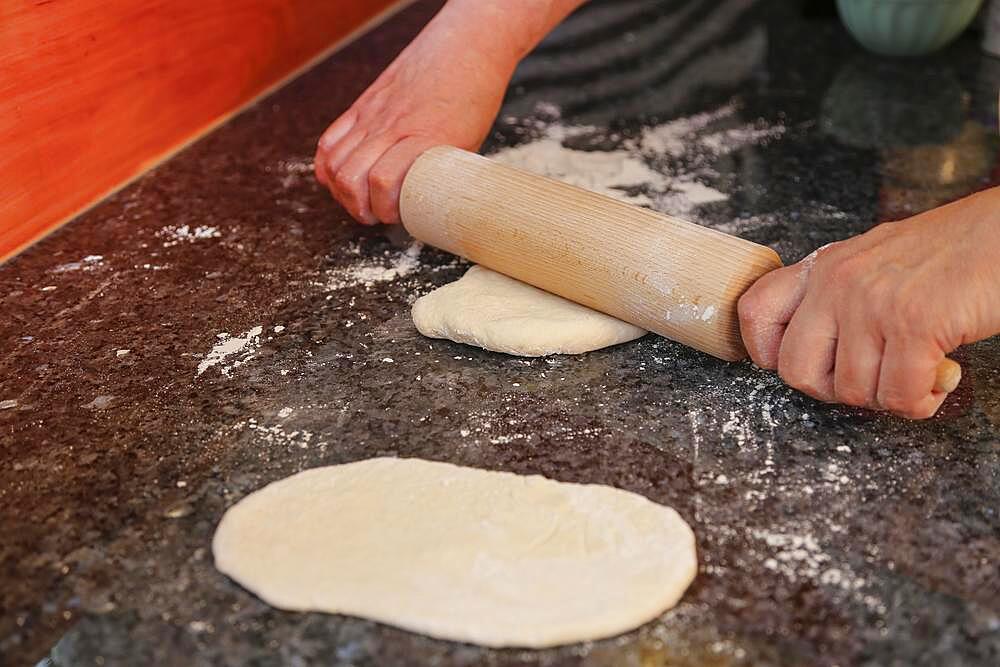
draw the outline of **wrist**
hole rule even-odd
[[[954,241],[962,246],[967,256],[962,266],[965,273],[962,281],[974,294],[978,294],[979,325],[967,343],[1000,334],[1000,264],[997,260],[1000,255],[1000,187],[994,187],[977,193],[955,203],[961,207],[961,216],[955,216],[954,222],[965,221],[965,225],[956,225],[952,234]]]
[[[446,30],[466,48],[474,48],[490,57],[494,63],[507,68],[512,73],[517,64],[560,22],[573,10],[583,4],[587,0],[522,0],[515,2],[492,0],[449,0],[433,22]]]

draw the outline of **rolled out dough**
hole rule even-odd
[[[418,330],[425,336],[474,345],[488,350],[522,356],[541,356],[553,354],[578,354],[633,340],[645,334],[643,329],[480,266],[473,266],[461,279],[437,289],[417,300],[412,307],[412,318]]]
[[[695,535],[675,511],[632,493],[604,486],[561,483],[540,477],[488,471],[414,459],[378,458],[349,464],[312,469],[286,478],[250,495],[225,512],[212,544],[217,568],[277,608],[351,614],[440,638],[490,646],[544,647],[611,636],[633,629],[675,605],[696,573]]]

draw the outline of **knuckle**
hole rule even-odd
[[[791,387],[813,398],[820,400],[827,401],[832,399],[832,391],[828,388],[824,382],[824,378],[816,376],[807,372],[787,369],[782,373],[779,361],[779,376]]]
[[[897,223],[892,221],[888,221],[877,224],[864,234],[876,238],[881,238],[893,233],[899,229]]]
[[[789,386],[802,392],[813,396],[815,388],[809,377],[796,367],[791,365],[779,358],[778,369],[779,376]]]
[[[380,164],[376,164],[371,170],[369,174],[369,183],[372,189],[382,192],[390,190],[393,186],[395,182],[395,175],[391,168],[384,166]]]
[[[317,154],[327,154],[333,149],[337,142],[335,138],[328,131],[321,136],[317,144]]]
[[[758,321],[762,306],[762,300],[759,290],[752,287],[739,297],[737,304],[737,314],[741,322],[748,323],[753,323]]]
[[[799,391],[811,397],[821,400],[826,400],[828,397],[824,393],[820,384],[810,380],[800,381],[798,388],[796,387]]]
[[[890,412],[907,419],[916,420],[928,419],[933,416],[936,411],[933,406],[921,405],[911,405],[904,408],[897,409],[887,408]]]
[[[338,170],[334,177],[333,182],[338,191],[346,195],[349,194],[353,195],[357,190],[360,184],[359,174],[355,171],[346,167]]]
[[[375,217],[387,224],[394,224],[400,221],[398,208],[393,201],[383,197],[373,197],[373,206],[372,211]]]
[[[838,402],[846,405],[858,407],[864,407],[868,405],[870,401],[868,394],[864,391],[856,388],[842,388],[838,387],[835,391],[835,397]]]
[[[911,411],[915,407],[910,399],[897,392],[891,391],[887,391],[879,393],[878,400],[879,405],[888,411],[900,414],[906,414]]]
[[[923,420],[934,416],[935,412],[932,408],[926,407],[921,407],[908,411],[910,412],[904,414],[903,416],[909,419],[916,420]]]
[[[319,138],[317,145],[317,154],[324,154],[329,152],[335,145],[336,141],[331,131],[332,127],[331,125]]]
[[[313,168],[314,175],[318,181],[326,183],[326,171],[323,160],[318,154],[314,159]]]
[[[325,154],[316,162],[317,167],[321,167],[324,171],[331,183],[335,183],[335,178],[339,170],[338,167],[340,163],[336,158],[336,156],[329,154]]]
[[[837,242],[829,243],[815,250],[812,256],[813,260],[810,276],[812,276],[829,273],[830,269],[836,266],[847,253],[841,240]]]
[[[829,280],[841,290],[851,290],[867,273],[866,263],[862,257],[856,256],[852,256],[832,263],[826,270],[826,275]]]

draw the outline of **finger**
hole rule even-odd
[[[402,185],[406,175],[417,158],[426,150],[438,143],[423,137],[408,137],[394,145],[381,156],[369,172],[369,187],[371,208],[376,217],[386,224],[395,224],[400,222],[399,202]]]
[[[343,114],[328,127],[321,136],[317,143],[317,148],[314,160],[314,171],[318,181],[328,187],[330,182],[330,178],[326,165],[329,154],[340,140],[356,125],[357,115],[352,108]]]
[[[338,200],[356,220],[365,224],[377,224],[378,220],[371,209],[369,189],[369,173],[372,167],[391,146],[391,141],[384,139],[372,139],[358,146],[347,160],[333,176],[332,188]]]
[[[354,108],[349,109],[339,117],[323,132],[318,142],[318,151],[328,152],[338,143],[355,127],[358,117]]]
[[[877,401],[880,407],[908,418],[921,419],[933,416],[947,395],[933,391],[937,366],[944,357],[943,351],[935,344],[912,339],[890,338],[886,343],[879,378],[877,393]]]
[[[318,168],[321,166],[325,171],[326,184],[335,198],[337,195],[333,188],[335,175],[348,160],[353,152],[366,139],[366,131],[356,128],[325,153]]]
[[[834,399],[840,403],[860,407],[877,407],[877,392],[884,345],[884,341],[881,336],[871,332],[859,313],[857,320],[839,328],[834,371]]]
[[[752,360],[761,368],[777,369],[780,345],[787,326],[802,301],[806,286],[807,268],[800,263],[767,273],[759,279],[743,294],[738,303],[738,312],[742,337]]]
[[[823,305],[805,300],[796,311],[786,328],[780,347],[777,368],[780,376],[790,386],[819,400],[830,401],[834,400],[834,369],[837,346],[837,323]]]

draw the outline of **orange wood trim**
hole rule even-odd
[[[389,0],[38,0],[0,3],[0,179],[0,261],[6,259],[223,121],[240,109],[352,38],[409,2]]]

